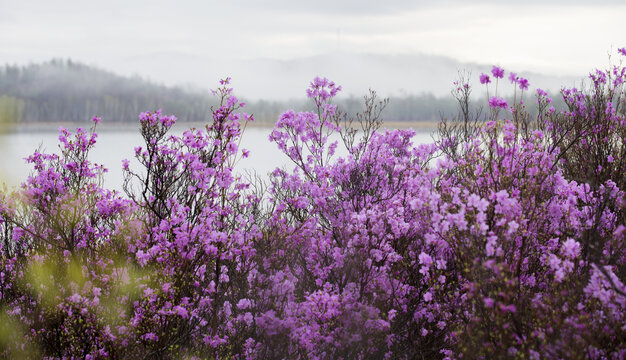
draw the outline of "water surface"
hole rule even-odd
[[[0,179],[10,186],[17,186],[25,180],[32,170],[31,166],[27,164],[24,159],[38,149],[51,153],[60,153],[58,145],[58,131],[48,130],[23,130],[9,133],[0,134],[0,150],[2,154],[0,162]],[[138,168],[138,163],[133,162],[134,147],[144,145],[137,129],[133,128],[103,128],[98,130],[97,142],[89,157],[91,161],[104,165],[108,170],[104,177],[106,187],[120,190],[123,183],[122,160],[127,159],[131,161],[131,167]],[[239,161],[235,170],[240,172],[253,171],[263,176],[277,167],[293,168],[290,160],[268,138],[272,130],[268,127],[250,127],[245,130],[241,143],[241,147],[250,150],[250,156]],[[430,132],[424,130],[417,133],[414,143],[432,142]],[[179,126],[173,133],[180,134],[184,129]],[[345,155],[345,148],[342,152],[340,141],[338,155]],[[70,132],[75,129],[68,126]]]

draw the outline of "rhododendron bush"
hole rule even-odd
[[[473,112],[470,102],[471,85],[462,78],[452,90],[462,109],[457,119],[442,122],[432,144],[415,144],[413,130],[381,130],[386,101],[377,101],[375,92],[365,97],[365,111],[352,117],[331,103],[341,87],[326,79],[315,78],[307,92],[316,110],[309,112],[287,111],[280,116],[269,138],[290,158],[292,165],[274,170],[265,181],[243,178],[234,165],[249,152],[239,146],[246,124],[254,118],[243,112],[226,79],[214,93],[221,101],[205,129],[190,129],[177,136],[169,133],[176,118],[157,111],[139,115],[142,143],[135,148],[135,167],[125,160],[123,193],[102,188],[103,167],[89,161],[89,151],[96,145],[98,117],[91,129],[60,130],[60,154],[33,153],[27,160],[34,170],[18,191],[3,191],[0,200],[0,353],[9,358],[93,359],[108,358],[268,359],[563,358],[621,359],[626,357],[626,196],[626,117],[624,92],[625,66],[592,72],[586,87],[561,90],[567,109],[555,110],[545,90],[530,91],[530,81],[496,66],[478,79],[487,88],[488,100],[485,112]],[[503,98],[497,90],[508,85],[516,88],[514,98]],[[532,117],[525,109],[535,100],[538,114]]]

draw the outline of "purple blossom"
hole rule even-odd
[[[489,99],[489,105],[491,108],[495,108],[506,109],[508,106],[508,104],[503,98],[497,97],[494,96]]]
[[[488,297],[483,299],[485,307],[490,308],[492,308],[494,304],[494,300]]]
[[[431,256],[423,252],[419,254],[419,263],[424,265],[428,267],[429,266],[432,264],[432,260]]]
[[[504,77],[504,70],[500,67],[497,66],[493,66],[491,71],[492,75],[496,78],[500,78],[500,79]]]
[[[157,335],[151,332],[149,333],[147,333],[142,336],[142,339],[150,341],[156,341],[160,338]]]
[[[529,86],[529,83],[527,79],[523,78],[519,77],[521,78],[518,78],[518,84],[520,89],[523,90],[527,90]]]
[[[35,153],[26,159],[34,169],[15,198],[2,193],[0,205],[0,298],[4,315],[29,336],[13,336],[2,354],[11,355],[32,343],[45,350],[46,339],[59,339],[55,353],[37,355],[81,358],[150,354],[157,349],[162,358],[185,354],[208,354],[216,358],[333,358],[415,358],[415,349],[439,356],[499,358],[510,354],[540,358],[579,349],[587,356],[619,358],[626,304],[624,280],[618,271],[624,267],[624,250],[622,153],[606,144],[621,144],[625,121],[610,98],[616,82],[600,80],[610,72],[599,72],[591,89],[562,91],[568,110],[539,119],[541,131],[518,127],[516,119],[492,119],[459,136],[442,133],[435,144],[416,144],[415,130],[379,130],[367,109],[360,132],[339,126],[339,109],[329,103],[340,89],[331,80],[315,78],[310,87],[314,111],[282,113],[269,137],[294,165],[277,169],[269,175],[267,188],[257,189],[232,168],[242,155],[239,145],[247,115],[235,111],[240,105],[226,79],[215,93],[218,103],[207,126],[172,136],[169,132],[175,118],[159,111],[142,113],[139,120],[143,142],[135,152],[136,161],[122,165],[128,185],[126,196],[101,187],[101,169],[87,160],[96,140],[94,130],[60,131],[60,154]],[[504,98],[492,97],[488,103],[493,109],[509,108]],[[554,150],[565,135],[569,148],[564,154]],[[595,250],[589,251],[588,229],[594,229]],[[563,132],[562,124],[587,124],[570,130]],[[494,66],[493,78],[503,78],[503,70]],[[593,256],[601,253],[602,269],[594,264]],[[523,91],[528,80],[513,76]],[[621,76],[622,70],[611,70],[611,79]],[[345,144],[345,155],[336,149]]]
[[[580,251],[580,243],[570,238],[568,238],[563,244],[561,251],[563,255],[571,259],[575,258],[579,255]]]
[[[491,81],[488,75],[483,73],[481,73],[480,78],[480,83],[483,84],[487,84],[491,82]]]
[[[238,309],[246,309],[251,307],[251,301],[248,299],[241,299],[236,305]]]
[[[175,306],[173,309],[174,313],[179,316],[183,318],[183,319],[187,319],[189,317],[187,309],[181,306]]]

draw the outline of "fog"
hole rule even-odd
[[[203,58],[172,54],[149,58],[140,57],[128,62],[126,72],[142,63],[144,72],[152,74],[151,79],[159,77],[167,84],[175,84],[177,79],[195,79],[188,84],[201,88],[213,87],[217,80],[212,73],[219,72],[222,78],[229,76],[233,79],[233,85],[239,93],[250,99],[280,100],[304,97],[306,87],[315,76],[322,75],[342,85],[344,95],[359,97],[366,94],[369,89],[373,89],[383,96],[403,96],[431,93],[438,97],[449,96],[453,82],[458,79],[459,71],[469,73],[472,83],[478,83],[478,77],[481,72],[490,72],[491,64],[464,63],[445,56],[419,54],[387,55],[383,54],[354,54],[341,52],[286,60],[269,59],[230,60]],[[584,74],[576,76],[560,76],[530,72],[515,68],[507,69],[529,79],[533,88],[541,88],[557,92],[564,85],[571,86],[581,79]],[[507,82],[500,85],[501,94],[511,94],[514,88]],[[169,71],[159,76],[159,70],[169,64],[177,64]],[[484,89],[475,90],[482,93]]]
[[[378,1],[336,1],[298,2],[283,0],[263,1],[129,1],[115,0],[104,2],[24,0],[20,1],[0,0],[0,65],[40,63],[56,58],[70,59],[127,76],[136,75],[160,84],[191,87],[203,90],[214,87],[220,78],[231,75],[242,96],[255,99],[298,98],[312,77],[317,75],[326,76],[343,85],[346,93],[359,97],[371,87],[388,96],[429,92],[438,96],[446,94],[459,69],[470,69],[476,75],[494,63],[529,78],[532,86],[554,89],[560,85],[570,85],[595,67],[608,65],[608,52],[625,45],[626,29],[623,25],[626,6],[623,1],[468,1],[410,1],[406,0]]]

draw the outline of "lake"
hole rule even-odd
[[[23,160],[39,148],[49,153],[59,153],[58,142],[58,130],[23,130],[0,134],[0,149],[2,156],[0,162],[0,180],[11,186],[17,186],[25,180],[33,169]],[[122,160],[127,159],[131,160],[131,167],[137,168],[138,163],[133,162],[134,148],[143,144],[137,128],[127,127],[103,127],[98,129],[98,136],[96,146],[90,154],[90,161],[104,165],[109,171],[105,175],[104,179],[106,187],[120,190],[123,183]],[[276,144],[269,141],[268,137],[273,129],[269,127],[250,127],[245,130],[240,147],[250,150],[250,156],[240,161],[236,166],[236,172],[254,171],[263,176],[277,167],[287,166],[291,170],[290,160],[278,150]],[[418,130],[414,143],[427,143],[432,142],[430,129]],[[185,127],[178,125],[172,132],[179,135]],[[345,155],[347,151],[341,151],[341,141],[338,150],[338,155]],[[71,132],[76,128],[71,126],[66,126]]]

